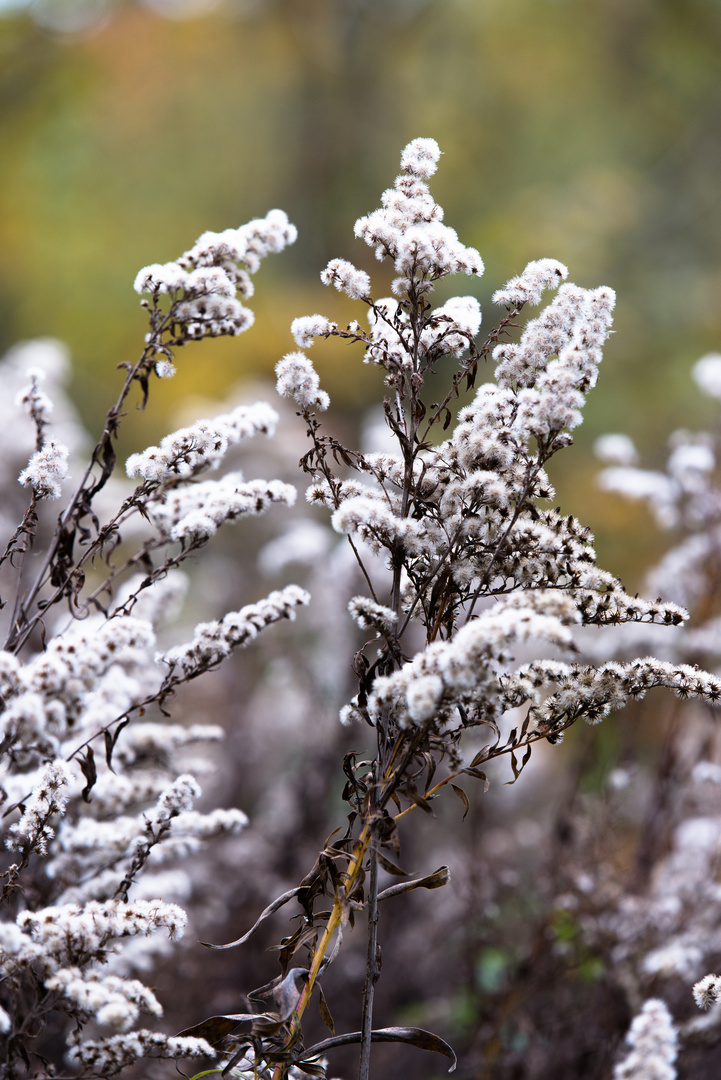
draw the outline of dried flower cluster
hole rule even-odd
[[[154,344],[157,357],[155,371],[161,379],[173,375],[172,347],[209,336],[237,335],[253,326],[254,314],[237,299],[237,293],[244,299],[252,297],[254,289],[251,277],[269,253],[281,251],[296,239],[298,233],[283,211],[273,209],[266,216],[235,229],[204,233],[192,248],[174,262],[150,265],[139,272],[135,280],[135,292],[152,295],[152,313],[150,342]],[[169,311],[163,311],[160,302],[163,295],[170,296]]]
[[[582,799],[576,792],[564,810],[559,827],[576,841],[567,840],[563,863],[556,869],[557,889],[552,905],[577,927],[582,944],[604,967],[603,981],[625,999],[634,1018],[628,1037],[632,1050],[617,1062],[615,1076],[689,1076],[675,1054],[716,1053],[721,1011],[716,1007],[720,983],[715,971],[721,951],[721,930],[718,919],[721,810],[721,768],[713,690],[698,695],[706,707],[684,704],[684,680],[707,679],[699,664],[718,672],[721,664],[719,523],[718,430],[673,432],[667,468],[653,471],[639,467],[639,456],[628,435],[612,434],[599,439],[595,450],[607,466],[599,476],[602,489],[645,501],[652,516],[674,533],[671,548],[647,574],[648,591],[661,590],[691,611],[691,622],[665,629],[647,622],[629,624],[597,636],[585,635],[579,642],[587,658],[606,658],[598,670],[615,671],[639,650],[652,650],[665,658],[654,662],[654,671],[672,676],[679,701],[665,710],[662,753],[654,769],[630,759],[611,771],[604,795],[582,809]],[[692,375],[702,391],[718,398],[721,358],[711,353],[695,364]],[[619,830],[633,827],[638,831],[635,854],[624,867],[615,866],[599,852],[612,852]],[[659,726],[658,709],[635,714]],[[692,999],[707,1015],[694,1014]],[[632,820],[631,806],[641,821]]]
[[[628,1055],[614,1069],[614,1080],[631,1080],[631,1078],[646,1077],[650,1080],[675,1080],[676,1072],[674,1065],[677,1054],[677,1035],[667,1008],[663,1001],[656,999],[651,999],[644,1004],[640,1012],[634,1019],[627,1037],[631,1049]]]
[[[448,782],[466,776],[487,781],[483,766],[494,758],[508,754],[516,779],[539,739],[555,742],[581,717],[592,725],[658,685],[716,706],[721,698],[721,679],[690,664],[641,657],[588,664],[576,660],[582,628],[640,624],[672,628],[684,623],[686,612],[677,603],[629,596],[616,578],[596,566],[592,535],[572,517],[551,508],[554,491],[545,468],[553,455],[571,444],[570,431],[581,422],[585,395],[595,384],[615,300],[609,288],[590,290],[566,283],[567,267],[550,259],[534,262],[493,297],[507,312],[479,347],[480,309],[474,296],[456,297],[435,308],[430,300],[436,282],[452,273],[481,274],[484,263],[447,225],[427,186],[441,154],[434,140],[419,139],[405,148],[401,173],[377,210],[357,221],[355,234],[395,267],[392,298],[374,298],[369,274],[344,260],[331,260],[320,279],[366,305],[368,330],[355,320],[344,328],[320,314],[296,319],[291,328],[298,349],[308,349],[318,337],[337,337],[363,346],[365,361],[384,370],[384,416],[396,450],[361,454],[323,433],[318,415],[330,401],[306,352],[290,353],[277,367],[279,394],[295,399],[312,447],[301,462],[309,477],[308,503],[329,508],[334,531],[348,538],[367,586],[367,595],[353,597],[348,610],[360,629],[374,632],[354,661],[359,691],[341,710],[342,723],[365,722],[375,731],[376,755],[372,761],[346,760],[346,797],[353,810],[352,825],[342,842],[329,848],[304,885],[333,898],[332,909],[317,915],[304,903],[303,923],[321,939],[311,947],[301,932],[287,948],[281,978],[299,950],[307,950],[308,984],[294,1011],[300,1019],[313,987],[337,952],[344,927],[361,905],[368,917],[368,956],[362,1017],[360,1078],[367,1080],[371,1042],[383,1036],[373,1030],[373,996],[377,974],[378,870],[399,871],[383,848],[399,849],[391,804],[398,820],[416,808],[431,811],[431,801]],[[321,1046],[303,1052],[292,1025],[280,1039],[276,1033],[262,1047],[268,1069],[282,1069],[287,1053],[300,1067],[313,1069]],[[480,365],[493,357],[495,381],[482,382],[443,442],[437,436],[453,424],[452,404],[482,378]],[[525,305],[538,305],[548,289],[558,290],[540,314],[528,321],[515,342],[509,338]],[[449,384],[441,385],[436,369],[445,356],[458,363]],[[481,750],[470,733],[480,728],[491,734]],[[518,664],[513,657],[519,647],[537,657]],[[244,1036],[234,1036],[238,1055],[251,1045]],[[439,781],[436,771],[444,757],[451,767]],[[417,624],[424,629],[425,647],[417,650]],[[661,1047],[660,1056],[670,1069],[674,1056]]]
[[[238,835],[248,820],[239,808],[197,810],[201,776],[218,768],[209,750],[224,736],[221,726],[170,722],[167,704],[179,687],[206,672],[273,623],[291,617],[310,597],[293,585],[197,628],[191,643],[157,647],[162,626],[178,615],[188,580],[178,568],[228,521],[265,512],[274,503],[293,505],[296,489],[278,480],[245,480],[237,469],[211,480],[199,477],[221,468],[229,452],[244,439],[274,433],[278,414],[266,403],[242,406],[174,433],[126,462],[138,486],[114,479],[114,442],[124,403],[136,384],[147,399],[150,376],[171,374],[172,348],[204,334],[239,333],[252,318],[233,295],[251,295],[250,274],[268,252],[281,250],[296,234],[280,211],[222,235],[207,234],[178,263],[142,270],[135,287],[152,295],[148,344],[106,417],[103,436],[83,466],[79,451],[87,440],[62,397],[63,355],[54,343],[34,342],[10,353],[3,364],[3,382],[16,383],[19,418],[3,427],[9,471],[26,446],[20,483],[31,489],[31,501],[0,557],[5,615],[0,663],[0,793],[4,858],[0,871],[0,1074],[8,1077],[52,1075],[66,1067],[76,1076],[113,1076],[141,1058],[214,1057],[210,1043],[140,1026],[164,1013],[156,994],[141,980],[184,932],[188,919],[183,907],[198,886],[187,862],[213,837]],[[38,499],[66,497],[54,534],[37,513]],[[65,481],[71,456],[78,486],[68,497]],[[41,386],[44,378],[60,399],[59,409]],[[41,558],[26,558],[34,544]]]
[[[340,710],[343,724],[358,723],[375,744],[362,761],[351,751],[344,761],[349,827],[330,836],[310,873],[266,908],[254,927],[224,949],[241,945],[280,907],[297,900],[296,926],[277,948],[281,971],[263,987],[247,991],[247,1010],[203,1019],[176,1035],[137,1026],[163,1014],[161,1000],[139,976],[150,971],[161,948],[182,935],[196,883],[190,871],[206,839],[243,831],[247,818],[238,808],[197,810],[201,774],[217,767],[204,756],[223,733],[217,725],[172,723],[167,709],[176,692],[312,600],[305,588],[292,584],[195,626],[191,640],[167,641],[167,624],[177,617],[186,579],[179,569],[227,523],[295,502],[295,488],[281,479],[247,481],[236,468],[212,478],[244,439],[273,434],[279,417],[269,405],[240,406],[184,427],[126,461],[127,480],[116,480],[115,440],[127,398],[137,388],[145,405],[153,378],[173,375],[176,349],[195,338],[238,334],[253,322],[245,301],[261,259],[295,240],[295,229],[280,210],[238,229],[206,234],[176,262],[145,267],[134,282],[151,320],[144,351],[127,376],[86,465],[78,454],[82,438],[48,439],[54,414],[35,364],[18,389],[18,403],[35,428],[19,475],[31,498],[0,559],[8,618],[0,661],[0,783],[5,845],[0,930],[0,1063],[12,1079],[71,1070],[76,1077],[112,1077],[144,1058],[198,1058],[229,1075],[277,1080],[325,1075],[329,1051],[359,1042],[361,1079],[368,1080],[373,1041],[400,1042],[456,1058],[442,1038],[414,1027],[375,1027],[374,990],[379,974],[379,902],[415,889],[440,889],[450,881],[446,866],[411,881],[401,868],[397,821],[418,809],[432,814],[432,801],[450,784],[468,812],[469,796],[453,780],[487,780],[486,763],[506,756],[516,780],[539,740],[556,743],[579,718],[592,725],[658,686],[714,706],[721,702],[721,678],[698,667],[690,656],[591,655],[584,635],[625,624],[669,633],[685,621],[688,595],[650,601],[628,595],[618,580],[596,566],[592,535],[573,516],[556,509],[547,464],[572,442],[587,393],[595,384],[616,301],[610,288],[577,288],[562,263],[541,258],[493,295],[503,313],[480,344],[481,306],[472,294],[432,304],[435,283],[454,274],[481,275],[483,259],[448,226],[428,187],[441,155],[435,140],[421,137],[404,148],[400,174],[377,209],[356,222],[355,235],[395,269],[390,297],[375,299],[370,274],[343,259],[331,259],[320,279],[365,306],[365,319],[342,327],[321,314],[295,319],[290,330],[297,346],[276,367],[278,393],[295,402],[310,443],[300,465],[307,478],[307,513],[319,507],[352,553],[364,586],[341,599],[362,639],[353,659],[356,691]],[[393,449],[363,454],[325,433],[317,416],[331,403],[305,350],[327,336],[357,344],[384,380],[384,418]],[[604,448],[626,471],[614,484],[654,498],[665,522],[681,512],[713,534],[719,509],[706,484],[715,460],[707,439],[676,441],[667,478],[638,481],[631,444],[618,437]],[[366,923],[367,961],[360,1031],[336,1036],[321,980],[359,917]],[[629,1052],[615,1074],[673,1077],[677,1031],[663,1002],[651,998],[632,1023]],[[316,989],[331,1037],[313,1046],[304,1043],[302,1016]],[[77,483],[46,539],[36,502],[62,496],[69,463]],[[328,541],[309,521],[295,525],[289,541],[311,561]],[[717,997],[716,975],[695,988],[702,1005]],[[518,318],[550,290],[556,293],[523,327]],[[716,388],[717,371],[706,359],[698,381]],[[276,547],[266,560],[283,568],[291,557]],[[403,880],[382,890],[381,871]],[[688,564],[700,566],[699,543]],[[37,567],[26,557],[36,543]]]

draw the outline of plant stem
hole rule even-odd
[[[372,842],[369,849],[370,868],[367,898],[367,955],[365,981],[363,992],[363,1005],[361,1031],[361,1044],[359,1066],[359,1080],[369,1080],[371,1041],[373,1022],[373,1004],[375,985],[379,974],[378,965],[378,947],[377,940],[378,918],[378,864],[375,847]]]

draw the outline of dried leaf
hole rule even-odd
[[[78,755],[77,759],[80,765],[83,774],[87,782],[81,793],[83,799],[86,803],[90,801],[90,793],[97,780],[97,772],[95,764],[94,753],[91,746],[88,745],[85,756]]]
[[[375,839],[383,846],[391,846],[398,858],[400,855],[400,840],[397,826],[392,817],[388,813],[384,808],[380,814],[375,815],[373,824]]]
[[[462,820],[465,820],[470,810],[470,803],[467,795],[464,790],[454,784],[450,785],[464,806],[464,812]]]
[[[432,785],[432,783],[437,767],[436,762],[432,754],[426,752],[423,756],[426,763],[427,772],[425,786],[425,795]]]
[[[303,886],[299,886],[283,894],[266,907],[259,917],[255,924],[241,937],[232,942],[221,945],[217,945],[209,943],[201,942],[205,947],[216,950],[223,950],[244,944],[255,932],[266,919],[290,900],[297,896]]]
[[[275,951],[280,953],[279,959],[284,969],[290,961],[295,953],[305,944],[318,936],[318,928],[314,925],[307,925],[301,924],[293,934],[282,939],[280,943],[269,946],[267,951]]]
[[[442,866],[431,874],[423,878],[409,881],[392,886],[380,892],[378,896],[379,901],[411,891],[417,888],[435,889],[445,886],[450,880],[450,872],[447,866]]]
[[[308,969],[296,967],[289,970],[283,979],[273,989],[272,996],[277,1008],[278,1014],[283,1021],[287,1021],[297,1006],[308,979]]]
[[[228,1035],[238,1027],[241,1022],[254,1021],[259,1018],[258,1014],[250,1013],[243,1014],[231,1014],[214,1016],[207,1019],[198,1024],[179,1032],[177,1037],[188,1037],[203,1038],[214,1047]]]
[[[129,718],[126,718],[119,723],[112,735],[109,730],[104,730],[104,736],[106,755],[106,762],[111,772],[114,772],[112,765],[112,755],[119,736],[121,732],[129,723]]]
[[[378,850],[375,854],[380,866],[389,873],[395,876],[406,877],[408,873],[381,854]]]
[[[403,789],[403,793],[413,804],[417,806],[431,817],[436,817],[428,799],[418,794],[415,789],[411,789],[409,785],[406,785]]]
[[[296,1007],[307,982],[308,974],[308,968],[294,967],[265,984],[250,992],[248,997],[253,1002],[271,1001],[274,1007],[273,1011],[267,1009],[264,1013],[253,1014],[254,1021],[260,1020],[262,1028],[267,1029],[268,1024],[277,1027],[283,1022],[288,1020]],[[259,1026],[254,1023],[254,1030]]]
[[[330,1031],[332,1035],[335,1035],[335,1028],[333,1020],[322,989],[319,983],[316,983],[319,995],[319,1009],[321,1017],[323,1021]]]
[[[303,1067],[303,1072],[312,1076],[320,1077],[325,1080],[327,1074],[325,1066],[321,1064],[306,1062]]]
[[[513,781],[507,781],[505,786],[513,785],[516,781],[518,779],[530,758],[532,749],[532,744],[528,744],[526,751],[519,766],[516,760],[515,751],[511,749],[511,765],[514,776]]]
[[[490,744],[484,747],[475,755],[470,764],[470,767],[475,767],[482,763],[488,759],[488,752],[490,748]]]
[[[371,1031],[371,1042],[399,1042],[408,1043],[422,1049],[442,1054],[452,1062],[449,1072],[454,1071],[457,1063],[456,1054],[446,1042],[436,1035],[421,1028],[409,1027],[393,1027]],[[362,1032],[355,1032],[347,1034],[333,1037],[313,1046],[303,1054],[303,1061],[298,1062],[301,1068],[305,1068],[304,1060],[316,1058],[331,1048],[362,1042]]]
[[[339,878],[338,871],[333,861],[322,852],[318,856],[314,865],[306,876],[301,880],[298,892],[298,898],[310,920],[313,918],[312,909],[313,900],[319,895],[328,892],[327,885],[330,881],[330,893],[334,894]]]
[[[484,785],[484,794],[489,790],[490,783],[485,773],[478,769],[470,766],[461,770],[463,773],[483,781]]]

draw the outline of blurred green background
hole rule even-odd
[[[455,280],[452,292],[477,291],[488,330],[495,319],[489,295],[530,260],[549,255],[569,264],[572,280],[587,287],[607,283],[618,291],[616,327],[576,445],[554,473],[564,509],[578,513],[598,534],[601,563],[637,584],[641,568],[661,546],[644,511],[594,491],[591,442],[606,430],[630,432],[650,463],[660,461],[671,429],[710,423],[714,407],[693,388],[688,369],[703,352],[721,349],[721,0],[144,0],[0,0],[0,347],[31,336],[55,335],[70,344],[76,367],[74,397],[94,430],[116,383],[115,364],[136,356],[146,327],[131,282],[143,264],[175,258],[205,229],[223,229],[280,205],[299,227],[300,239],[292,250],[268,260],[256,279],[256,326],[242,338],[207,342],[182,352],[178,377],[154,394],[151,435],[165,431],[181,398],[196,394],[220,398],[241,378],[270,378],[275,361],[293,346],[287,327],[294,316],[319,311],[335,318],[363,316],[320,284],[318,274],[330,257],[348,257],[374,274],[376,296],[387,293],[389,274],[351,234],[356,217],[374,208],[396,174],[401,148],[415,135],[436,137],[445,153],[432,190],[463,241],[480,249],[487,271],[479,283]],[[345,418],[358,417],[379,394],[379,378],[346,352],[321,342],[313,354],[324,384]]]

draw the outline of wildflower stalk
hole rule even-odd
[[[29,613],[47,579],[47,575],[62,545],[67,543],[77,527],[81,516],[89,510],[93,498],[102,488],[110,477],[115,460],[113,442],[116,437],[124,405],[135,381],[145,384],[147,398],[147,382],[160,338],[169,321],[168,316],[157,329],[154,339],[145,348],[140,358],[132,367],[128,366],[127,374],[117,400],[107,411],[103,432],[91,454],[90,460],[77,487],[61,516],[34,582],[27,590],[11,625],[11,629],[3,646],[6,651],[21,649],[42,617],[42,612],[38,611],[33,618]],[[52,606],[67,588],[69,576],[62,577],[55,592],[48,603]],[[88,483],[97,464],[102,466],[101,476]],[[97,537],[92,547],[93,552],[102,545],[103,539]],[[92,555],[91,551],[86,551],[83,561]]]
[[[139,360],[127,369],[117,398],[106,414],[104,428],[45,549],[37,575],[23,592],[24,557],[35,535],[40,500],[61,497],[70,451],[45,435],[52,403],[38,388],[39,374],[19,398],[36,425],[35,452],[18,480],[32,489],[31,502],[0,560],[16,560],[15,603],[0,658],[0,794],[4,851],[11,853],[0,869],[0,1071],[3,1076],[57,1075],[56,1053],[77,1077],[113,1077],[143,1058],[213,1057],[213,1048],[203,1037],[178,1037],[136,1026],[142,1011],[160,1017],[163,1008],[150,989],[128,974],[153,968],[152,945],[145,957],[142,938],[165,927],[171,940],[180,937],[188,917],[178,905],[159,899],[139,899],[135,886],[140,877],[153,897],[154,862],[167,865],[175,856],[176,894],[190,896],[191,880],[179,866],[210,837],[241,832],[248,820],[238,808],[197,811],[192,806],[202,792],[194,777],[178,770],[178,748],[220,740],[223,731],[212,725],[171,723],[166,701],[180,686],[203,675],[279,619],[292,619],[309,594],[293,585],[197,627],[192,640],[155,653],[155,623],[175,607],[185,589],[177,565],[200,548],[223,522],[262,512],[273,502],[292,503],[296,491],[280,481],[242,481],[232,472],[214,484],[188,485],[201,471],[219,467],[229,444],[258,433],[271,434],[278,415],[267,405],[248,406],[167,438],[177,451],[102,520],[95,500],[114,472],[116,435],[134,383],[147,404],[150,378],[172,375],[172,348],[198,337],[242,332],[253,317],[234,297],[236,287],[250,291],[249,274],[267,253],[293,241],[295,231],[281,211],[222,235],[206,234],[179,262],[142,270],[135,287],[150,292],[150,332]],[[153,535],[137,542],[115,566],[109,562],[129,518],[137,513]],[[215,517],[203,530],[187,511],[200,490]],[[67,597],[68,621],[50,636],[52,609]],[[164,449],[152,447],[138,456],[141,469]],[[37,654],[19,658],[39,627]],[[141,961],[123,954],[122,944],[132,937]],[[195,756],[198,770],[210,768],[202,753]],[[101,570],[87,589],[90,566]],[[167,525],[169,507],[181,517]]]
[[[473,297],[457,297],[436,309],[429,300],[435,281],[454,272],[481,273],[481,258],[444,225],[426,183],[440,154],[433,140],[418,139],[404,149],[401,175],[383,196],[381,208],[356,222],[356,235],[395,264],[394,298],[373,299],[369,276],[343,260],[332,260],[320,278],[367,306],[370,331],[353,322],[344,330],[319,314],[294,320],[291,330],[299,348],[310,348],[315,337],[337,337],[365,345],[365,361],[382,368],[389,392],[384,402],[385,420],[398,452],[363,455],[322,434],[317,414],[330,404],[311,362],[303,352],[288,354],[277,366],[279,393],[296,401],[313,445],[300,464],[312,479],[308,500],[330,508],[334,530],[348,537],[371,596],[353,598],[348,608],[361,629],[377,634],[356,656],[358,692],[340,714],[344,722],[360,718],[376,728],[376,755],[360,775],[347,766],[346,799],[355,810],[358,832],[349,864],[333,887],[333,905],[314,953],[295,1017],[304,1010],[349,895],[361,895],[367,921],[359,1079],[369,1080],[376,975],[379,848],[395,840],[395,824],[417,807],[429,812],[431,800],[460,776],[488,782],[481,766],[504,755],[510,758],[514,782],[528,763],[533,745],[542,739],[558,743],[566,729],[581,718],[593,723],[659,684],[715,702],[721,701],[721,682],[713,676],[646,658],[622,666],[573,664],[572,626],[639,621],[677,625],[686,615],[676,605],[629,597],[616,579],[595,567],[591,536],[573,518],[545,508],[555,493],[544,469],[552,456],[572,442],[568,431],[580,423],[584,395],[594,383],[615,300],[610,290],[563,285],[568,270],[552,259],[539,260],[493,295],[507,312],[477,349],[480,309]],[[483,383],[444,443],[428,441],[436,425],[451,426],[450,403],[475,382],[479,362],[493,355],[497,383]],[[564,660],[537,660],[512,668],[509,649],[536,637],[561,650]],[[439,401],[427,402],[428,386],[441,358],[450,355],[460,362]],[[488,727],[493,740],[465,764],[459,749],[467,730]],[[412,619],[424,624],[426,648],[409,659],[403,649]],[[517,321],[524,307],[538,305],[545,290],[558,288],[557,297],[522,329]],[[526,706],[524,719],[504,737],[498,724],[507,711]],[[383,557],[389,575],[384,588],[364,552]],[[452,765],[448,775],[434,782],[435,766],[446,756]],[[335,468],[341,464],[368,482],[344,478]],[[332,874],[322,878],[321,891],[331,892]],[[324,854],[337,861],[343,856],[334,848]],[[398,810],[392,818],[386,811],[392,798]],[[519,343],[509,341],[515,329],[522,330]],[[456,789],[468,812],[468,796]],[[295,1022],[289,1037],[297,1045]]]
[[[359,1067],[359,1080],[368,1080],[370,1072],[370,1059],[373,1022],[373,1007],[375,987],[379,974],[378,967],[378,862],[374,848],[370,848],[370,868],[367,895],[367,946],[366,971],[364,984]]]
[[[377,210],[356,222],[356,235],[396,267],[391,298],[374,298],[369,274],[342,259],[331,260],[320,278],[364,305],[369,328],[340,328],[322,315],[300,317],[290,327],[298,349],[277,363],[278,393],[295,401],[310,443],[300,466],[310,480],[308,502],[328,509],[335,532],[348,539],[366,594],[349,597],[348,612],[365,636],[352,661],[358,684],[340,719],[375,729],[371,760],[344,759],[349,824],[340,839],[329,838],[310,873],[266,907],[249,932],[222,949],[242,945],[268,917],[295,898],[301,922],[279,947],[281,974],[247,997],[269,1003],[267,1010],[210,1017],[176,1036],[135,1027],[141,1010],[159,1017],[161,1002],[123,967],[122,941],[162,930],[179,937],[187,916],[173,902],[135,898],[135,881],[177,852],[194,854],[201,840],[246,826],[241,810],[194,811],[198,782],[175,765],[174,750],[222,737],[212,725],[172,725],[166,704],[177,689],[216,668],[233,652],[310,601],[295,584],[196,626],[191,639],[155,652],[155,625],[176,599],[177,567],[227,523],[295,499],[295,489],[280,481],[245,481],[237,472],[202,481],[239,439],[273,431],[278,416],[262,402],[182,429],[127,460],[126,472],[141,481],[102,524],[94,500],[114,472],[117,431],[134,382],[147,403],[150,378],[172,376],[174,349],[196,338],[241,333],[253,318],[237,297],[251,295],[250,277],[264,255],[292,241],[295,231],[279,210],[238,229],[206,234],[176,262],[143,268],[135,290],[149,295],[150,332],[139,361],[127,366],[124,384],[28,591],[21,596],[23,566],[1,666],[0,748],[7,849],[18,853],[4,875],[6,921],[0,924],[0,1027],[0,1066],[14,1074],[57,1071],[28,1040],[49,1021],[65,1026],[66,1058],[79,1078],[114,1076],[146,1057],[224,1057],[223,1072],[276,1080],[322,1075],[321,1053],[345,1044],[360,1043],[358,1080],[369,1080],[372,1041],[399,1041],[456,1058],[440,1037],[417,1029],[374,1026],[374,993],[379,973],[379,905],[388,897],[448,883],[448,868],[378,891],[381,870],[403,879],[397,823],[453,786],[468,814],[470,800],[456,779],[486,780],[485,763],[506,756],[516,782],[540,739],[555,744],[578,719],[594,724],[658,686],[718,706],[721,680],[691,663],[653,658],[582,661],[575,630],[629,623],[680,625],[687,615],[676,603],[634,597],[596,564],[592,538],[573,516],[550,509],[555,492],[544,469],[555,452],[569,445],[610,331],[614,294],[565,284],[567,269],[550,258],[534,262],[493,296],[505,313],[479,349],[480,305],[472,295],[432,305],[434,284],[453,274],[481,275],[483,260],[448,227],[427,186],[441,153],[433,139],[416,139],[402,152],[401,173]],[[382,405],[394,451],[353,451],[324,431],[318,417],[331,403],[305,350],[320,336],[360,344],[388,388]],[[360,1029],[305,1047],[302,1020],[312,996],[359,914],[364,913],[366,962]],[[46,439],[47,410],[36,380],[25,395],[36,430],[36,451],[19,480],[33,489],[31,507],[2,557],[8,559],[32,542],[38,500],[60,496],[69,451]],[[656,1025],[660,1051],[671,1060],[676,1031],[655,1003],[632,1030],[633,1053],[645,1025]],[[64,598],[71,617],[49,641],[35,632]],[[129,520],[142,518],[143,538],[110,564]],[[701,445],[680,462],[686,474],[713,467]],[[718,976],[708,976],[696,989],[702,1005],[718,997]],[[516,320],[550,289],[556,296],[523,326]],[[496,376],[475,387],[479,363],[493,358]],[[450,357],[454,371],[433,401],[440,365]],[[453,419],[450,409],[464,385],[475,394]],[[41,651],[21,661],[18,654],[37,637]],[[319,991],[322,1018],[334,1029],[324,995]],[[101,570],[86,586],[91,565]]]

